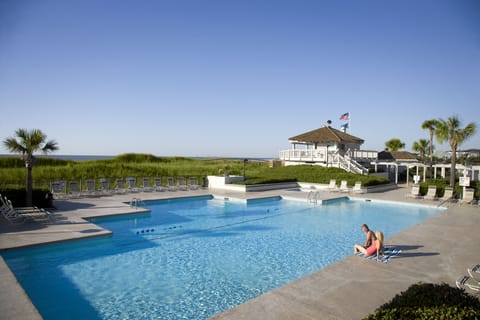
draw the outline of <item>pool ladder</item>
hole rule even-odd
[[[313,204],[316,205],[318,204],[318,198],[319,194],[318,191],[310,191],[308,195],[308,202]]]
[[[138,207],[138,205],[145,205],[145,203],[139,198],[135,198],[135,197],[131,199],[130,203],[130,207],[137,209]]]

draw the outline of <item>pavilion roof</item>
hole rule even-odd
[[[351,135],[339,130],[333,128],[329,126],[326,126],[289,138],[290,141],[304,142],[311,143],[354,143],[363,144],[364,140],[355,136]]]

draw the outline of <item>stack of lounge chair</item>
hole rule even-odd
[[[23,208],[14,207],[11,202],[7,197],[0,195],[0,204],[1,202],[0,211],[1,213],[6,220],[12,224],[19,224],[23,223],[28,220],[43,221],[54,221],[53,214],[47,211],[42,208],[34,207],[21,207]]]

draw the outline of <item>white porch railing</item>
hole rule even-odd
[[[326,154],[324,150],[281,150],[279,156],[281,160],[289,161],[310,162],[326,162]]]
[[[352,172],[360,174],[368,174],[368,170],[361,165],[354,159],[347,155],[343,156],[336,151],[332,151],[328,152],[328,157],[325,150],[282,150],[279,155],[280,159],[285,161],[296,162],[312,162],[317,163],[324,166],[341,168],[349,172]],[[362,159],[365,159],[366,154],[360,154],[363,156]],[[370,156],[374,156],[374,152],[369,152],[372,153]],[[375,160],[376,158],[376,152],[375,154]],[[354,154],[355,150],[352,154]]]

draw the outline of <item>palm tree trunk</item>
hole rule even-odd
[[[453,187],[455,186],[456,178],[456,146],[452,146],[452,154],[451,161],[450,180],[450,186]]]
[[[434,131],[432,130],[430,130],[430,137],[429,154],[430,158],[429,171],[430,179],[433,179],[433,137]]]
[[[32,206],[33,181],[32,176],[32,165],[29,163],[27,163],[26,166],[26,201],[25,205],[28,206]]]

